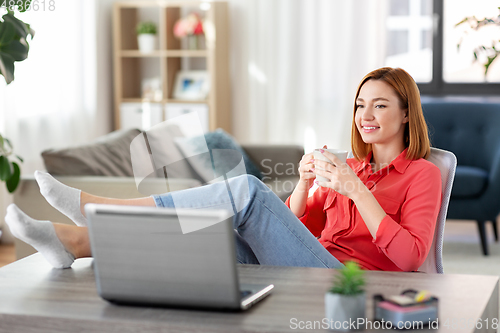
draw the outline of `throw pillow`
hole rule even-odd
[[[223,176],[232,177],[243,174],[251,174],[262,180],[262,174],[254,162],[250,159],[241,146],[237,143],[233,137],[221,129],[217,129],[216,131],[210,132],[202,136],[187,138],[176,138],[175,141],[180,150],[188,162],[205,182],[210,182]]]
[[[68,176],[85,176],[89,175],[106,176],[133,176],[130,154],[130,144],[135,137],[141,133],[137,128],[128,130],[116,131],[102,137],[93,143],[62,149],[50,149],[42,152],[42,157],[47,171],[53,175]]]

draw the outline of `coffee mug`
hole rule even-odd
[[[348,152],[344,150],[334,149],[327,149],[323,148],[322,150],[327,151],[333,154],[338,158],[344,163],[346,162]],[[333,164],[327,157],[320,152],[320,149],[315,149],[313,153],[315,161],[316,160],[320,160],[325,161],[331,164]],[[320,182],[326,182],[330,181],[329,179],[318,175],[316,175],[316,180]],[[319,170],[323,170],[323,169],[315,165],[315,168]]]

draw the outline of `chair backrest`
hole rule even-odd
[[[418,271],[429,273],[443,273],[442,251],[444,231],[446,218],[455,172],[457,161],[456,156],[451,152],[435,148],[431,148],[431,153],[428,160],[437,166],[441,170],[442,186],[442,200],[435,228],[433,240],[432,244],[426,259]]]

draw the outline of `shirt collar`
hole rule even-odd
[[[402,152],[389,164],[389,168],[392,166],[394,169],[400,173],[404,173],[409,165],[412,161],[408,159],[406,159],[406,156],[408,148],[407,148]],[[368,166],[372,167],[371,166],[370,164],[373,152],[374,151],[370,151],[363,161],[358,171],[358,172],[361,171],[365,170]]]
[[[404,173],[409,165],[412,161],[413,160],[406,159],[407,152],[408,148],[407,148],[391,162],[390,165],[393,165],[396,170],[400,173]]]

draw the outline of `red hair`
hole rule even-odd
[[[351,147],[354,157],[358,160],[364,159],[372,149],[372,145],[364,142],[355,124],[356,102],[362,86],[369,80],[380,80],[390,85],[394,90],[399,99],[401,108],[406,109],[409,121],[405,124],[404,139],[404,144],[408,149],[406,157],[408,159],[415,160],[421,158],[427,158],[430,153],[430,143],[427,126],[423,115],[420,98],[420,92],[414,80],[407,72],[400,68],[383,67],[367,74],[361,81],[357,89],[354,106],[354,110],[351,134]]]

